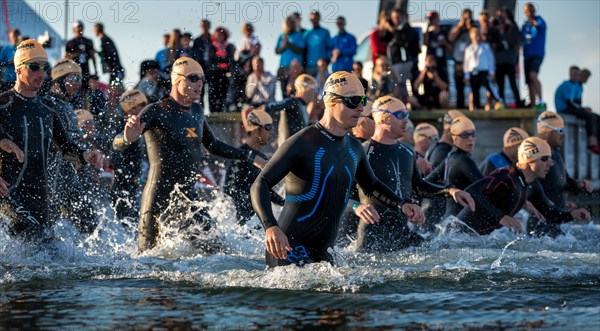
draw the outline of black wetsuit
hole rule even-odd
[[[455,147],[448,155],[444,162],[438,165],[426,178],[429,181],[435,183],[442,183],[452,188],[457,188],[463,190],[468,186],[483,177],[477,166],[468,153]],[[463,208],[454,202],[451,198],[446,198],[446,213],[443,217],[447,217],[451,215],[457,215],[459,211]]]
[[[475,182],[465,190],[472,195],[477,209],[473,212],[466,207],[456,216],[480,234],[488,234],[502,226],[499,222],[504,215],[514,216],[528,200],[543,214],[548,218],[548,222],[562,223],[574,220],[569,212],[560,208],[556,208],[544,193],[543,189],[537,180],[529,184],[526,183],[522,171],[514,166],[510,166],[493,171],[489,176]]]
[[[412,146],[401,142],[391,145],[384,144],[370,140],[363,144],[366,151],[367,158],[376,176],[399,196],[405,200],[413,201],[413,194],[422,197],[432,197],[437,194],[445,194],[445,187],[433,184],[424,180],[421,176],[416,165],[417,155]],[[373,204],[381,216],[380,222],[372,225],[364,222],[359,222],[358,229],[358,238],[357,245],[362,250],[370,252],[379,252],[392,251],[422,244],[423,238],[409,229],[406,216],[398,208],[389,208],[383,205],[376,199],[366,196],[359,190],[361,204]]]
[[[446,198],[442,196],[436,196],[430,199],[428,198],[423,199],[422,204],[423,212],[426,218],[425,228],[432,230],[437,223],[441,222],[446,212]],[[426,160],[430,163],[434,170],[439,164],[443,163],[446,158],[452,149],[454,145],[443,142],[437,142],[428,149],[425,156]],[[435,182],[436,184],[445,185],[443,182]]]
[[[359,184],[367,196],[375,196],[391,208],[397,208],[404,202],[377,178],[370,167],[363,148],[357,140],[348,135],[334,137],[318,123],[301,131],[284,142],[263,170],[251,188],[252,204],[265,229],[278,225],[286,235],[291,246],[296,250],[307,253],[309,259],[315,262],[322,261],[332,261],[332,257],[327,251],[327,247],[332,247],[336,238],[342,213],[347,203],[354,179]],[[286,200],[278,222],[272,212],[270,198],[270,189],[285,177]],[[288,260],[277,260],[267,252],[267,266],[286,265],[294,262],[303,256],[289,254]]]
[[[280,146],[284,140],[285,140],[307,126],[309,123],[309,118],[306,108],[307,104],[301,98],[287,98],[279,102],[275,102],[267,104],[264,110],[272,116],[276,125],[278,125],[278,142]]]
[[[130,144],[127,149],[120,151],[116,151],[112,153],[111,162],[111,166],[113,170],[113,182],[111,190],[111,201],[116,213],[117,218],[121,219],[126,217],[137,218],[139,211],[139,204],[138,200],[140,183],[139,182],[142,170],[142,157],[143,153],[142,148],[142,138]]]
[[[515,163],[511,161],[509,157],[501,151],[501,152],[488,155],[486,159],[480,163],[479,168],[483,176],[487,176],[497,169],[509,166]]]
[[[566,204],[565,191],[578,192],[577,183],[573,178],[568,175],[561,153],[557,148],[552,148],[552,158],[553,164],[549,171],[544,179],[538,179],[548,197],[558,209],[566,209]],[[536,235],[548,235],[554,237],[563,233],[559,225],[555,222],[541,221],[531,214],[527,224],[528,233],[532,232]],[[545,215],[547,219],[549,217]]]
[[[194,103],[188,108],[183,107],[170,97],[144,107],[140,114],[141,122],[145,124],[144,135],[150,167],[147,182],[142,195],[139,224],[140,238],[137,245],[141,251],[154,246],[158,232],[156,225],[156,218],[168,207],[170,194],[178,184],[181,193],[193,201],[198,199],[194,187],[200,172],[199,167],[204,154],[203,146],[212,154],[226,158],[244,160],[248,158],[248,153],[219,141],[215,136],[204,117],[204,109],[198,104]],[[201,210],[196,214],[203,223],[212,222],[206,210]],[[121,150],[128,147],[122,138],[116,138],[113,145],[115,149]]]
[[[232,197],[236,210],[238,223],[243,226],[255,213],[252,207],[252,203],[250,197],[250,190],[251,186],[258,176],[261,171],[248,161],[236,160],[231,162],[227,169],[224,187],[224,192]],[[282,206],[285,201],[282,197],[272,190],[271,193],[271,201],[276,204]],[[247,144],[243,144],[239,149],[249,152],[252,150]],[[267,156],[258,151],[254,150],[257,155],[266,160]]]
[[[92,192],[89,192],[80,177],[73,163],[63,158],[54,147],[52,148],[48,168],[50,176],[49,183],[49,192],[52,197],[50,204],[50,209],[51,215],[55,217],[61,214],[61,210],[65,211],[70,220],[84,233],[89,233],[93,231],[98,223],[97,219],[94,212],[96,208],[93,202],[97,197],[94,197]],[[46,105],[55,111],[63,126],[67,132],[71,140],[77,143],[84,150],[90,149],[89,144],[81,143],[81,136],[76,115],[72,104],[64,100],[58,95],[50,91],[44,98]]]
[[[24,153],[24,163],[19,163],[14,154],[5,152],[0,150],[0,176],[10,184],[8,197],[0,198],[0,212],[9,218],[9,228],[13,234],[40,235],[44,227],[50,226],[48,202],[48,163],[51,156],[51,142],[55,145],[58,150],[64,157],[84,164],[83,151],[76,143],[71,140],[55,111],[44,104],[41,97],[27,98],[11,90],[0,95],[0,140],[7,138],[16,144]]]

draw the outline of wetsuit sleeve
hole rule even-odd
[[[283,206],[286,200],[273,190],[271,190],[271,196],[270,194],[271,202],[273,203],[280,206]]]
[[[302,142],[298,137],[294,137],[285,141],[277,150],[256,179],[251,188],[251,195],[252,205],[255,211],[262,223],[265,230],[273,226],[279,226],[273,213],[271,205],[271,189],[285,177],[290,172],[298,157],[302,155],[304,150]]]
[[[513,183],[509,180],[507,180],[508,171],[502,171],[481,179],[475,182],[465,189],[472,197],[475,203],[475,209],[478,214],[483,213],[493,216],[493,219],[498,223],[505,215],[505,213],[496,207],[489,198],[497,190],[501,187],[504,187],[512,190],[514,188]]]
[[[279,118],[280,114],[282,110],[288,109],[294,106],[294,100],[289,98],[278,102],[274,102],[270,103],[265,107],[265,111],[270,115],[275,118]]]
[[[54,144],[65,159],[72,161],[78,161],[84,164],[87,163],[83,157],[84,150],[80,148],[78,144],[72,141],[69,136],[63,125],[61,120],[55,112],[52,118],[52,134],[53,132],[52,138]]]
[[[433,169],[431,173],[426,176],[425,180],[432,183],[442,183],[444,182],[445,162],[441,162],[438,166]]]
[[[229,145],[217,139],[206,121],[204,121],[203,126],[203,131],[202,144],[211,154],[229,159],[246,160],[248,159],[248,152],[242,150]]]
[[[556,208],[551,200],[546,196],[542,186],[539,182],[540,181],[536,181],[531,184],[532,189],[529,197],[529,201],[546,217],[548,223],[552,223],[559,224],[569,222],[574,220],[570,212],[569,211]]]
[[[376,177],[366,157],[366,154],[361,146],[357,151],[358,160],[358,166],[356,172],[356,180],[365,195],[370,198],[375,198],[388,208],[400,208],[404,203],[408,202],[399,197],[399,196]]]
[[[421,197],[427,198],[431,198],[437,195],[443,195],[447,193],[445,186],[435,184],[426,180],[422,178],[417,167],[416,163],[416,159],[414,159],[413,166],[412,186],[416,196]]]
[[[474,161],[473,161],[465,155],[461,159],[460,169],[462,170],[463,174],[469,183],[473,183],[483,178],[483,176],[481,172],[477,166]]]
[[[1,125],[0,126],[0,140],[5,139],[5,138],[11,140],[12,140],[9,135],[5,132]]]

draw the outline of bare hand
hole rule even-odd
[[[292,249],[285,234],[283,232],[278,226],[272,226],[266,230],[265,237],[265,243],[267,252],[273,255],[275,258],[283,260],[287,259],[287,251],[291,251]]]
[[[336,49],[332,50],[331,63],[336,62],[341,53],[339,49]]]
[[[425,220],[425,217],[421,209],[418,205],[410,203],[405,203],[402,207],[402,212],[408,217],[408,221],[415,224],[423,224]]]
[[[516,218],[506,215],[500,220],[500,222],[499,223],[507,228],[512,232],[516,233],[520,233],[522,232],[522,228],[520,223]]]
[[[5,139],[0,140],[0,149],[8,153],[14,153],[16,158],[19,163],[23,163],[24,159],[24,154],[22,150],[13,142],[7,138],[3,138]]]
[[[589,212],[584,208],[581,208],[571,211],[571,215],[576,221],[585,220],[587,224],[588,223],[589,223],[591,219],[591,216]]]
[[[91,165],[95,168],[98,169],[102,169],[102,167],[104,162],[104,158],[101,153],[97,150],[92,150],[90,151],[84,152],[83,157],[86,162]]]
[[[123,135],[126,141],[131,143],[138,139],[141,135],[145,127],[145,123],[140,123],[140,117],[136,115],[132,115],[127,121],[124,131]]]
[[[5,197],[8,195],[8,191],[10,184],[7,182],[1,177],[0,178],[0,195],[1,197]]]
[[[546,221],[546,219],[544,215],[530,202],[527,200],[525,203],[524,207],[527,212],[531,214],[538,219],[542,221]]]
[[[475,211],[475,203],[472,197],[469,193],[458,189],[454,188],[449,190],[449,193],[452,197],[454,201],[464,207],[469,208],[470,211]]]
[[[588,193],[592,193],[593,189],[591,184],[590,181],[587,180],[583,180],[578,182],[578,187],[583,190],[587,192]]]
[[[356,208],[355,213],[361,220],[368,224],[375,224],[379,222],[380,218],[380,216],[376,209],[370,204],[361,204],[360,206]]]
[[[577,209],[578,207],[579,206],[575,203],[571,201],[568,201],[565,203],[567,210],[572,210],[570,211]]]

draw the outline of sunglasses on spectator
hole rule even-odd
[[[476,131],[468,132],[466,132],[466,131],[459,134],[453,135],[460,137],[462,139],[468,139],[470,137],[476,138]]]
[[[40,71],[38,70],[47,71],[50,67],[51,66],[47,63],[43,64],[33,63],[24,63],[24,66],[28,68],[30,71],[35,72]]]
[[[188,80],[193,83],[200,81],[203,83],[205,83],[205,76],[200,76],[196,74],[191,74],[187,76],[180,74],[177,75],[182,76],[186,78],[186,80]]]
[[[393,112],[386,110],[381,109],[373,108],[373,112],[381,112],[392,115],[393,116],[399,120],[409,119],[409,113],[407,112],[401,111]]]
[[[564,127],[558,128],[560,127],[555,127],[543,121],[538,121],[538,123],[550,128],[554,130],[560,135],[565,135],[565,131]]]
[[[345,106],[351,109],[355,109],[359,107],[359,105],[366,106],[367,102],[367,97],[365,96],[344,96],[331,92],[326,92],[332,95],[337,99],[340,99]]]

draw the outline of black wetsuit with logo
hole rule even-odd
[[[544,179],[538,179],[549,199],[555,204],[556,208],[566,209],[565,191],[578,192],[577,183],[573,178],[568,175],[564,161],[560,149],[552,148],[552,158],[553,164],[549,171]],[[534,235],[548,235],[554,237],[563,233],[559,225],[555,222],[541,221],[531,214],[527,224],[528,233],[533,232]]]
[[[250,197],[250,190],[251,186],[260,173],[259,169],[246,160],[235,160],[230,163],[227,169],[224,187],[224,192],[233,198],[234,205],[235,205],[238,223],[242,225],[246,224],[249,219],[255,214],[252,205]],[[271,194],[271,201],[276,204],[282,206],[284,203],[284,199],[272,189]],[[253,151],[259,156],[266,160],[268,157],[259,151],[253,150],[248,144],[243,144],[240,149],[248,152]]]
[[[427,220],[423,227],[433,231],[435,224],[441,222],[446,211],[446,198],[442,196],[436,196],[430,199],[428,198],[423,199],[422,204],[423,212]],[[425,156],[426,160],[430,163],[434,170],[439,164],[443,163],[446,158],[454,146],[444,142],[437,142],[428,149]],[[439,185],[444,185],[444,182],[435,182]]]
[[[141,118],[141,123],[145,124],[144,134],[150,168],[146,185],[143,191],[140,212],[140,238],[148,244],[141,243],[140,249],[144,249],[154,246],[158,231],[156,227],[156,217],[168,207],[170,193],[178,186],[181,192],[192,201],[197,200],[197,194],[194,188],[198,178],[200,164],[204,155],[203,146],[212,154],[226,158],[244,160],[248,158],[248,153],[219,141],[215,136],[204,117],[204,110],[199,104],[193,103],[189,108],[183,107],[170,97],[144,107],[140,114]],[[121,139],[115,139],[113,147],[121,151],[129,146]],[[209,220],[206,210],[201,210],[199,214]]]
[[[337,235],[342,213],[347,203],[354,179],[360,185],[366,196],[375,196],[389,208],[398,208],[404,201],[378,179],[371,169],[363,148],[359,141],[349,135],[333,136],[318,123],[302,130],[285,141],[262,171],[253,185],[251,191],[253,207],[266,229],[273,226],[279,226],[286,235],[291,245],[295,250],[286,260],[277,260],[270,253],[266,253],[267,266],[287,265],[305,257],[314,262],[323,261],[332,261],[332,257],[326,250],[333,245]],[[270,200],[271,188],[285,178],[286,200],[278,221],[273,214]]]
[[[557,224],[572,221],[573,219],[570,213],[562,208],[558,208],[549,200],[540,184],[537,180],[529,184],[526,183],[522,171],[514,166],[510,166],[498,169],[486,177],[475,182],[466,189],[474,199],[476,207],[474,213],[466,207],[456,216],[480,234],[488,234],[502,226],[499,222],[505,215],[514,216],[528,200],[543,214],[547,217],[548,221]]]
[[[468,186],[483,177],[479,169],[468,153],[458,148],[453,148],[444,161],[438,165],[433,170],[426,178],[426,180],[436,183],[443,183],[449,187],[456,188],[463,190]],[[446,212],[444,216],[456,215],[461,211],[462,207],[454,202],[451,198],[446,198]]]
[[[0,94],[0,139],[7,138],[16,144],[24,153],[24,163],[19,163],[14,154],[5,152],[0,150],[0,176],[10,184],[8,197],[0,198],[0,213],[8,217],[9,221],[9,228],[13,234],[39,235],[45,227],[49,226],[48,189],[48,163],[51,156],[51,143],[65,158],[83,163],[83,151],[69,136],[56,112],[45,104],[41,97],[26,98],[13,90]]]
[[[369,162],[376,176],[388,187],[404,200],[411,201],[414,195],[418,197],[430,197],[445,194],[445,187],[430,183],[422,178],[416,165],[417,155],[412,146],[401,142],[392,145],[384,144],[370,140],[363,144]],[[398,208],[389,208],[381,204],[377,199],[367,196],[359,189],[361,204],[373,204],[381,216],[380,222],[372,225],[364,222],[359,222],[358,229],[358,238],[357,245],[362,250],[370,252],[381,252],[392,251],[419,245],[423,242],[423,238],[409,229],[406,216]]]
[[[480,163],[479,168],[483,176],[487,176],[497,169],[509,166],[515,163],[511,161],[509,157],[503,152],[501,152],[488,155],[485,160]]]

